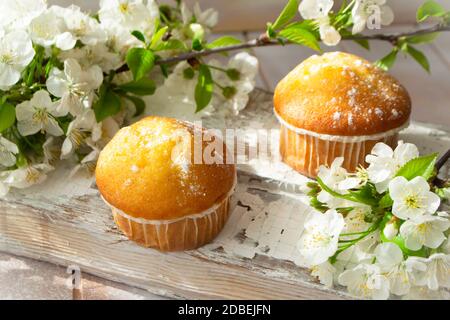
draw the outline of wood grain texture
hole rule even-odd
[[[316,283],[302,270],[290,263],[264,258],[249,261],[231,257],[220,251],[199,250],[190,252],[165,254],[149,249],[141,248],[124,238],[117,230],[113,224],[110,211],[96,195],[61,201],[46,199],[29,199],[19,198],[0,202],[0,250],[61,265],[75,264],[80,266],[82,271],[108,279],[124,283],[148,290],[154,293],[174,297],[200,299],[204,298],[247,299],[336,299],[349,297],[342,293],[325,289]]]
[[[330,290],[319,284],[310,276],[309,272],[289,262],[258,255],[252,259],[244,259],[227,253],[220,248],[212,249],[208,246],[194,251],[164,254],[154,250],[140,247],[130,241],[119,232],[114,224],[110,209],[103,203],[98,194],[78,197],[25,196],[18,193],[0,201],[0,251],[66,266],[75,264],[79,266],[82,272],[134,286],[157,294],[175,298],[210,299],[346,299],[355,298],[339,290]],[[257,112],[264,126],[271,128],[277,125],[271,110],[271,94],[258,90],[252,93],[250,104],[237,120],[227,119],[221,123],[229,128],[233,127],[247,127]],[[418,144],[423,152],[442,151],[449,147],[444,143],[435,145],[430,141],[439,135],[449,136],[449,132],[436,128],[436,132],[430,132],[428,136],[408,136],[407,140]],[[256,175],[251,167],[239,166],[241,180],[262,180],[266,184],[279,185],[277,178],[270,172],[262,172]],[[270,189],[258,188],[267,193],[267,197],[287,196],[282,193],[275,193]],[[214,126],[213,120],[208,126]]]
[[[244,259],[228,254],[224,250],[205,247],[195,251],[165,254],[154,250],[140,247],[126,239],[115,227],[110,209],[103,203],[98,194],[73,198],[65,197],[54,198],[50,196],[28,197],[21,194],[13,194],[6,200],[0,201],[0,251],[62,265],[78,265],[83,273],[87,273],[141,288],[157,294],[176,298],[209,299],[347,299],[352,297],[342,291],[330,290],[317,283],[306,270],[302,269],[290,262],[259,256],[253,259]],[[263,115],[270,115],[271,95],[258,90],[252,94],[251,105],[248,109],[250,115],[261,107]],[[247,121],[245,116],[241,116],[240,122]]]

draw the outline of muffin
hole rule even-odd
[[[365,166],[365,157],[377,142],[383,142],[393,147],[397,146],[398,132],[408,125],[411,112],[411,100],[407,91],[398,81],[386,72],[363,59],[354,55],[340,52],[332,52],[320,56],[314,55],[300,64],[281,81],[276,88],[274,96],[274,111],[281,124],[280,149],[282,160],[297,171],[312,178],[316,177],[320,165],[330,165],[336,157],[344,157],[344,167],[353,173],[359,166]]]
[[[96,171],[97,186],[104,200],[112,209],[115,223],[130,239],[143,246],[165,251],[179,251],[197,248],[212,241],[225,225],[229,215],[229,200],[236,183],[236,165],[226,164],[226,147],[222,140],[218,140],[219,145],[223,145],[223,164],[207,164],[201,152],[200,161],[194,161],[194,149],[200,147],[205,150],[208,143],[202,137],[206,132],[188,123],[168,118],[150,117],[142,120],[129,127],[121,129],[100,154]],[[194,139],[194,133],[200,131],[199,138]]]

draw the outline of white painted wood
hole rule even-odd
[[[75,197],[53,197],[49,195],[26,197],[21,193],[11,195],[8,199],[0,201],[0,251],[66,266],[72,264],[79,265],[83,272],[144,289],[156,294],[177,298],[288,299],[347,299],[352,297],[342,291],[326,289],[309,276],[309,272],[289,262],[259,255],[252,259],[242,259],[216,246],[207,246],[195,251],[163,254],[154,250],[140,247],[126,239],[116,228],[112,220],[110,209],[103,203],[98,194]],[[271,172],[261,173],[265,178],[261,178],[243,165],[240,175],[240,183],[251,183],[252,190],[257,191],[264,203],[287,196],[288,189],[279,190],[279,184]],[[273,128],[277,125],[271,113],[271,95],[257,90],[252,95],[251,103],[241,116],[234,120],[234,126],[239,128],[247,126],[250,120],[257,121],[255,115],[259,113],[265,127]],[[420,144],[422,152],[429,152],[428,148],[442,152],[449,146],[449,132],[422,127],[423,133],[404,137],[408,141]],[[223,122],[228,128],[233,120],[230,118]]]

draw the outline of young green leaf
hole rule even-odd
[[[4,131],[14,125],[16,119],[16,115],[14,106],[8,103],[5,103],[0,106],[0,133]]]
[[[413,36],[406,38],[406,42],[410,44],[422,44],[431,42],[435,40],[440,34],[439,32],[433,32],[435,33],[431,33]]]
[[[299,0],[289,0],[287,4],[275,22],[273,23],[272,28],[276,30],[282,28],[294,18],[297,12],[299,5]]]
[[[317,181],[322,189],[334,197],[347,200],[354,202],[365,204],[371,206],[375,206],[377,203],[376,199],[372,196],[371,186],[367,185],[359,191],[351,191],[346,194],[341,194],[335,191],[330,188],[317,176]]]
[[[378,205],[380,208],[385,209],[391,207],[393,205],[393,201],[389,193],[386,193],[385,196],[382,197]]]
[[[430,65],[428,60],[426,56],[420,51],[409,45],[407,45],[405,51],[417,62],[429,73],[430,71]]]
[[[151,71],[154,66],[155,60],[155,56],[153,52],[149,50],[142,48],[131,48],[128,53],[126,59],[127,64],[132,72],[133,76],[136,81],[141,79]]]
[[[156,89],[156,86],[154,81],[148,78],[142,78],[142,79],[124,84],[119,86],[119,89],[123,90],[123,91],[131,93],[135,95],[142,96],[146,96],[153,95]]]
[[[170,39],[167,41],[165,41],[158,44],[154,49],[156,51],[176,50],[181,51],[186,51],[189,49],[188,48],[185,43],[177,39]]]
[[[199,69],[199,73],[198,82],[196,86],[195,93],[195,98],[197,106],[196,112],[199,112],[208,106],[212,98],[212,94],[214,85],[211,72],[209,67],[205,65],[201,65]]]
[[[368,40],[364,39],[358,39],[353,41],[362,47],[367,50],[370,50],[370,44]]]
[[[131,33],[131,34],[140,41],[144,43],[146,42],[146,41],[145,37],[143,33],[137,30],[136,30]]]
[[[97,122],[99,123],[109,117],[117,114],[121,109],[121,104],[120,97],[105,85],[103,85],[100,90],[99,99],[94,103],[93,107],[95,114]]]
[[[206,48],[211,49],[222,47],[228,47],[226,46],[236,45],[242,43],[242,41],[234,37],[230,36],[224,36],[217,39],[206,45]]]
[[[162,40],[168,29],[168,26],[165,26],[157,31],[152,38],[151,45],[150,43],[150,48],[154,50],[160,43]]]
[[[434,174],[435,168],[434,168],[438,155],[439,154],[435,153],[430,155],[420,157],[413,159],[408,162],[397,172],[396,176],[402,176],[409,180],[411,180],[416,177],[421,176],[427,180],[431,178]]]
[[[387,71],[392,67],[396,60],[398,54],[398,50],[395,48],[394,50],[384,57],[376,62],[375,61],[375,65],[384,70]]]
[[[134,117],[137,117],[143,114],[146,108],[146,105],[143,99],[138,97],[126,95],[125,98],[129,100],[134,104],[136,111],[134,115]]]
[[[279,35],[284,38],[294,43],[306,46],[316,51],[321,51],[320,46],[318,40],[314,34],[305,28],[298,24],[294,24],[280,31]]]
[[[427,1],[418,8],[417,15],[417,20],[418,22],[422,22],[429,18],[430,17],[441,17],[445,15],[446,13],[445,9],[438,3],[436,1],[430,0],[428,1]]]

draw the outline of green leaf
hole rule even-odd
[[[217,39],[206,45],[206,48],[211,49],[222,47],[225,47],[233,45],[241,44],[243,42],[242,41],[234,37],[230,36],[224,36]]]
[[[407,43],[414,44],[422,44],[431,42],[435,40],[440,34],[439,32],[433,32],[435,33],[431,33],[420,35],[412,36],[407,38],[406,41]]]
[[[131,34],[140,41],[144,43],[146,42],[146,41],[145,37],[143,33],[137,30],[136,30],[131,33]]]
[[[383,209],[385,209],[393,206],[393,201],[389,193],[386,193],[381,199],[378,206]]]
[[[408,54],[417,62],[429,73],[430,71],[430,64],[426,56],[420,51],[409,45],[407,45],[405,49]]]
[[[199,112],[208,106],[212,98],[212,94],[214,86],[211,72],[209,67],[205,65],[201,65],[199,69],[199,73],[198,82],[196,86],[195,93],[195,98],[197,106],[196,112]]]
[[[0,106],[0,133],[13,126],[15,122],[16,118],[15,110],[14,106],[8,103],[5,103]]]
[[[121,104],[120,97],[104,84],[100,89],[99,98],[94,104],[93,108],[95,113],[97,122],[99,123],[109,117],[117,114],[121,109]]]
[[[440,17],[445,15],[446,13],[445,9],[438,3],[436,1],[430,0],[429,0],[419,7],[417,13],[417,20],[418,22],[422,22],[429,18],[430,17]]]
[[[318,40],[314,34],[307,29],[298,24],[294,24],[280,31],[279,35],[284,38],[294,43],[306,46],[316,51],[321,51],[320,46]]]
[[[153,95],[156,89],[156,86],[154,81],[148,78],[142,78],[142,79],[121,85],[118,88],[122,90],[139,96],[146,96]]]
[[[279,16],[272,26],[273,29],[279,29],[283,27],[292,20],[295,16],[297,12],[299,5],[299,1],[297,0],[289,0],[287,4],[284,8]]]
[[[416,177],[421,176],[427,180],[431,178],[434,174],[435,169],[435,165],[438,155],[439,154],[435,153],[430,155],[420,157],[413,159],[408,162],[397,172],[396,176],[400,176],[404,177],[409,180],[411,180]]]
[[[327,192],[331,195],[336,198],[348,200],[354,202],[365,204],[371,206],[375,206],[377,203],[376,199],[373,196],[371,191],[372,187],[367,184],[360,190],[352,192],[352,191],[346,194],[341,194],[335,191],[330,188],[317,176],[317,181],[322,189]]]
[[[135,105],[136,111],[134,115],[134,117],[137,117],[143,114],[146,108],[146,105],[143,99],[138,97],[125,95],[125,98],[129,100]]]
[[[155,56],[153,52],[149,50],[142,48],[133,48],[129,50],[126,58],[126,62],[133,74],[134,80],[140,80],[151,71],[154,66],[155,60]]]
[[[360,39],[358,40],[354,40],[355,44],[356,43],[367,50],[370,50],[370,44],[368,40],[364,39]]]
[[[166,33],[168,29],[168,26],[165,26],[157,31],[152,38],[152,40],[150,46],[151,49],[155,49],[157,46],[161,41]]]
[[[398,49],[395,48],[394,50],[384,57],[376,62],[375,61],[375,65],[384,70],[387,71],[392,67],[396,60],[398,53]]]
[[[177,39],[169,39],[168,41],[162,42],[155,47],[154,50],[157,51],[173,50],[186,51],[188,50],[188,48],[185,43]]]

